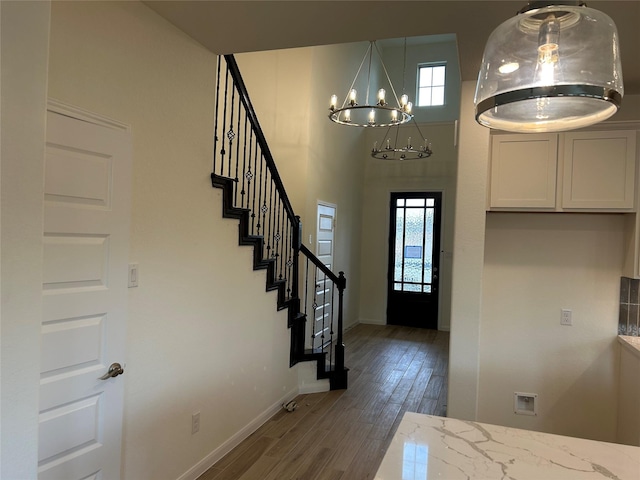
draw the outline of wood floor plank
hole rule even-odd
[[[296,396],[298,407],[293,413],[281,410],[197,480],[362,480],[373,479],[386,450],[405,412],[409,411],[446,416],[449,332],[394,326],[361,324],[345,333],[346,356],[345,363],[350,368],[348,390]]]

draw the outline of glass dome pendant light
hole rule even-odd
[[[474,100],[476,121],[486,127],[515,132],[557,132],[584,127],[607,119],[617,111],[624,95],[618,33],[614,22],[602,12],[589,8],[581,1],[558,0],[557,2],[541,1],[530,2],[517,15],[498,26],[490,36],[485,47]]]

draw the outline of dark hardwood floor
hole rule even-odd
[[[297,396],[296,400],[299,406],[294,412],[279,412],[199,478],[199,480],[282,480],[289,479],[312,480],[362,480],[373,479],[404,412],[409,411],[446,416],[447,372],[449,337],[448,332],[393,326],[358,325],[345,334],[346,362],[349,371],[349,388],[345,390]]]

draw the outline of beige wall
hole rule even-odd
[[[442,191],[443,197],[441,236],[439,311],[439,329],[448,331],[450,324],[452,256],[453,246],[453,219],[455,208],[455,191],[457,152],[455,145],[455,124],[422,124],[419,128],[432,144],[434,154],[428,159],[400,162],[393,162],[366,157],[361,256],[361,283],[359,319],[363,323],[386,324],[389,221],[389,205],[390,193],[396,191]],[[384,131],[369,129],[366,133],[367,145],[373,146],[375,140],[380,146],[384,140]],[[397,137],[405,142],[410,135],[414,144],[419,137],[414,127],[408,128],[402,127]]]
[[[285,311],[276,311],[276,293],[264,293],[265,272],[252,272],[251,248],[238,246],[237,221],[221,219],[221,192],[210,187],[215,56],[166,22],[142,4],[126,2],[54,2],[52,9],[49,96],[130,124],[133,132],[133,196],[130,259],[140,267],[140,286],[129,291],[124,437],[124,479],[176,479],[265,411],[297,391],[297,369],[289,369],[289,336]],[[201,411],[200,433],[191,436],[191,414]]]
[[[616,334],[617,330],[619,289],[623,254],[624,216],[613,214],[558,214],[488,213],[487,220],[483,280],[480,345],[480,372],[478,410],[478,421],[605,441],[615,441],[617,410],[618,375]],[[513,392],[538,393],[538,416],[515,415],[513,411]],[[560,326],[561,309],[573,310],[573,326]]]
[[[40,334],[42,278],[42,222],[43,218],[42,195],[44,155],[45,116],[47,79],[46,75],[50,10],[48,2],[4,2],[0,3],[1,31],[1,106],[2,126],[0,143],[1,173],[0,247],[1,321],[0,365],[1,389],[0,405],[1,419],[0,477],[4,479],[28,479],[37,477],[38,394],[40,365]]]
[[[328,202],[337,206],[336,231],[335,272],[344,271],[347,279],[347,290],[345,294],[345,326],[356,324],[358,317],[361,213],[363,166],[363,134],[361,129],[337,126],[328,120],[328,105],[331,94],[344,90],[351,80],[348,73],[354,61],[359,61],[366,47],[359,43],[334,46],[315,47],[243,54],[237,55],[239,65],[256,111],[295,211],[301,218],[303,225],[303,241],[314,253],[316,248],[316,211],[318,201]]]

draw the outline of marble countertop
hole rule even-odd
[[[619,480],[640,480],[640,447],[630,446],[562,436],[408,412],[404,416],[378,471],[375,480],[407,480],[458,479],[477,480],[484,479],[525,480],[594,480],[598,479]]]
[[[618,341],[625,347],[640,359],[640,337],[632,336],[628,336],[618,335]]]

